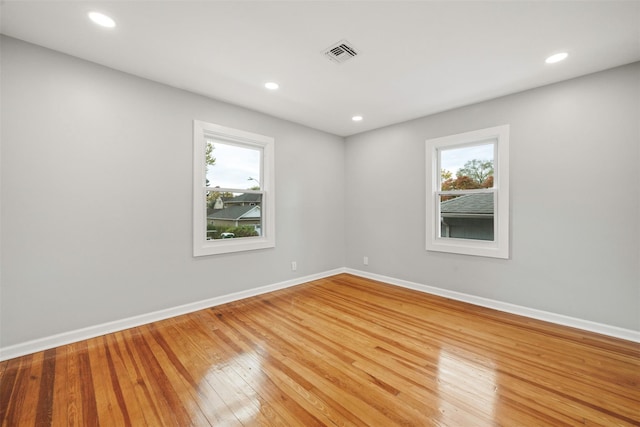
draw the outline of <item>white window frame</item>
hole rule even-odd
[[[194,120],[193,125],[193,141],[194,145],[193,168],[193,253],[195,257],[270,248],[275,247],[275,208],[274,149],[275,142],[274,138],[202,121]],[[241,190],[245,193],[255,193],[262,194],[261,209],[262,219],[261,236],[226,239],[206,240],[207,218],[206,191],[223,191],[232,190],[206,186],[206,163],[205,158],[207,139],[213,139],[225,143],[247,148],[260,149],[262,153],[261,160],[260,190]]]
[[[508,259],[510,255],[509,244],[510,239],[509,194],[509,125],[499,126],[453,135],[426,140],[426,174],[427,186],[426,209],[426,250],[441,252]],[[440,210],[440,196],[448,194],[469,194],[473,193],[494,193],[494,241],[441,237]],[[440,150],[476,145],[489,142],[494,142],[494,187],[489,189],[471,190],[441,191],[441,180]]]

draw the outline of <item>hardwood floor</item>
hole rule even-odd
[[[565,425],[640,426],[640,345],[436,297],[344,274],[310,283],[0,363],[0,419],[2,426],[52,425],[57,426],[238,426],[242,425],[327,426],[560,426]]]

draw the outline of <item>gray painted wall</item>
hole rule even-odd
[[[640,136],[640,63],[626,66],[346,138],[346,181],[347,267],[555,313],[634,330],[640,329]],[[425,251],[425,139],[510,123],[511,217],[511,260],[502,260]],[[363,266],[363,256],[369,256],[369,266]]]
[[[1,238],[0,343],[2,347],[338,268],[343,266],[625,328],[640,330],[640,124],[640,63],[357,135],[346,139],[139,78],[3,36],[1,95]],[[425,214],[424,139],[509,123],[511,127],[512,258],[503,260],[425,252]],[[272,136],[276,138],[277,244],[276,249],[193,259],[191,249],[192,119],[198,119]],[[289,271],[292,260],[298,263],[297,273]],[[363,256],[369,256],[369,267],[362,264]]]
[[[0,345],[4,347],[39,338],[338,268],[344,266],[344,140],[335,136],[156,83],[9,38],[2,37],[1,226],[2,233],[1,310]],[[198,119],[276,137],[277,240],[275,249],[194,259],[192,255],[192,119]],[[290,272],[292,260],[297,261],[298,271]]]

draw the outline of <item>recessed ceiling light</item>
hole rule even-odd
[[[352,119],[353,121],[358,122],[363,120],[363,117],[359,115],[355,115],[357,116],[353,116]]]
[[[116,26],[116,24],[114,20],[110,17],[101,13],[97,12],[89,12],[88,15],[91,20],[98,25],[109,28],[112,28]]]
[[[268,82],[264,85],[266,89],[272,90],[276,90],[279,88],[279,84],[274,82]]]
[[[548,64],[556,63],[561,61],[567,58],[569,53],[563,52],[562,53],[558,53],[550,56],[544,61]]]

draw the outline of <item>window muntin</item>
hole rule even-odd
[[[273,138],[199,121],[194,122],[194,256],[198,256],[267,248],[275,246],[275,220],[273,178]]]
[[[428,186],[430,193],[427,197],[427,233],[426,250],[503,258],[509,257],[508,152],[508,125],[492,128],[434,139],[427,141]]]

